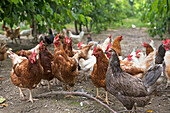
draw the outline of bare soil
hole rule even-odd
[[[8,57],[7,59],[1,62],[0,71],[0,77],[5,79],[4,80],[0,80],[0,96],[4,97],[6,99],[5,103],[9,104],[8,105],[7,107],[0,107],[0,113],[28,113],[26,112],[33,113],[54,113],[52,112],[61,113],[81,113],[85,112],[90,113],[110,113],[110,111],[106,108],[97,102],[90,99],[79,96],[74,96],[74,98],[64,98],[64,95],[57,95],[42,97],[37,97],[35,96],[43,93],[48,92],[47,85],[46,85],[38,87],[33,90],[33,97],[40,99],[38,100],[33,103],[21,100],[20,101],[19,93],[19,89],[15,86],[12,83],[10,77],[10,72],[12,68],[12,63],[11,61]],[[145,42],[149,42],[149,38],[150,38],[147,32],[144,31],[147,29],[143,28],[142,29],[136,28],[138,29],[122,29],[114,30],[110,29],[106,31],[101,32],[100,34],[96,34],[92,33],[91,36],[95,42],[101,40],[101,42],[112,33],[112,37],[114,38],[117,36],[121,35],[123,36],[123,40],[121,43],[122,49],[122,53],[123,57],[127,56],[133,49],[135,46],[137,49],[141,49],[144,53],[145,49],[142,45],[144,41]],[[160,91],[158,96],[153,95],[152,98],[151,104],[150,104],[143,108],[137,108],[138,112],[145,112],[149,110],[151,110],[155,113],[170,113],[170,92],[167,91],[168,89]],[[89,76],[87,81],[77,82],[74,87],[74,91],[81,91],[83,90],[89,94],[93,95],[91,96],[96,96],[96,89],[91,80]],[[35,46],[36,44],[31,43],[30,41],[25,38],[22,38],[22,44],[16,45],[17,44],[12,44],[10,38],[7,42],[7,48],[12,48],[14,52],[15,52],[22,49],[29,49]],[[123,106],[113,95],[109,94],[109,99],[110,103],[109,106],[114,110],[118,112],[126,109]],[[63,90],[61,86],[62,85],[56,85],[52,83],[52,90],[55,91],[61,91]],[[158,37],[153,38],[153,39],[155,43],[155,47],[158,48],[161,43],[161,42]],[[105,99],[105,90],[101,88],[102,89],[99,89],[101,97]],[[47,48],[53,53],[54,48],[53,45],[49,45]],[[27,89],[23,92],[26,94],[26,99],[28,99],[29,94]],[[83,40],[85,44],[87,35],[85,35]],[[2,40],[4,36],[2,35],[1,34],[0,40]],[[80,103],[84,103],[81,107]],[[80,77],[78,78],[81,78],[81,74],[80,72]]]

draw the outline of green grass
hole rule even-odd
[[[70,23],[65,25],[65,27],[69,29],[70,28],[74,28],[74,22],[72,22]]]
[[[114,23],[114,24],[109,26],[110,29],[114,29],[123,28],[132,28],[132,24],[136,26],[137,27],[141,28],[142,27],[149,27],[149,24],[147,23],[143,23],[140,19],[136,18],[126,18],[128,19],[124,19],[122,20],[123,24],[119,23]]]

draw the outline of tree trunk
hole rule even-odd
[[[75,19],[75,31],[78,36],[78,30],[77,25],[77,21]]]
[[[169,21],[168,24],[168,32],[170,35],[170,20],[167,21]]]
[[[170,17],[168,17],[168,32],[170,35]],[[168,0],[167,1],[167,16],[169,12],[169,4]]]
[[[36,23],[34,19],[34,16],[32,14],[32,22],[33,34],[34,40],[37,44],[38,43],[37,36],[37,27]]]
[[[79,30],[81,33],[82,29],[82,21],[79,25]]]
[[[90,27],[89,31],[91,31],[93,23],[92,22],[91,20],[90,23]]]
[[[16,38],[15,32],[13,30],[11,24],[10,26],[12,33],[14,41],[15,39],[16,44],[18,44]],[[13,39],[12,42],[13,44]],[[11,37],[10,36],[10,38],[11,38]]]
[[[86,18],[86,28],[89,33],[88,26],[88,22]]]

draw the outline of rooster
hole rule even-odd
[[[39,55],[40,63],[42,66],[44,70],[42,78],[43,79],[48,81],[48,85],[48,89],[50,89],[50,82],[49,81],[53,79],[54,78],[54,74],[52,73],[52,69],[51,64],[53,60],[54,56],[49,51],[46,47],[44,43],[41,41],[39,45]]]
[[[6,59],[7,58],[6,45],[6,40],[4,38],[3,42],[0,43],[0,61],[2,61]]]
[[[25,99],[24,95],[21,89],[22,88],[28,88],[30,93],[30,96],[28,101],[31,101],[33,104],[33,100],[36,100],[32,98],[32,94],[31,90],[36,87],[36,86],[41,80],[43,72],[43,68],[40,63],[38,59],[36,57],[35,51],[30,55],[28,59],[25,57],[19,56],[11,51],[9,50],[8,49],[7,53],[9,57],[12,61],[13,67],[11,73],[11,80],[13,84],[19,87],[20,93],[20,100],[23,97],[25,101]]]
[[[71,88],[70,89],[71,92],[73,87],[74,86],[76,81],[78,77],[78,53],[73,56],[72,58],[67,55],[63,49],[62,44],[61,46],[61,42],[59,38],[59,35],[57,35],[54,40],[54,42],[53,42],[55,47],[54,52],[54,59],[52,63],[52,70],[55,77],[62,82],[64,82],[65,86],[68,84]],[[67,87],[64,88],[67,89]]]
[[[73,35],[71,31],[69,30],[66,31],[69,33],[69,38],[72,37],[72,41],[74,44],[78,44],[82,39],[84,35],[84,31],[81,31],[79,35]]]
[[[109,61],[109,66],[106,73],[106,87],[107,91],[113,95],[129,110],[131,110],[134,106],[134,108],[138,107],[142,107],[146,105],[147,105],[151,98],[151,94],[155,89],[155,83],[161,74],[162,72],[162,68],[158,65],[156,65],[150,68],[144,76],[143,80],[136,78],[125,72],[120,68],[120,62],[117,54],[115,50],[113,48],[111,57]],[[151,78],[153,79],[150,79]]]
[[[166,51],[164,59],[165,64],[164,69],[165,67],[164,71],[165,69],[165,74],[168,80],[167,81],[166,89],[169,85],[170,87],[170,39],[165,39],[167,40],[161,42],[163,42],[163,45]]]

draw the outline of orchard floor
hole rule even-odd
[[[0,71],[0,77],[4,79],[0,81],[0,95],[6,99],[5,103],[9,105],[6,107],[0,107],[0,113],[41,113],[81,113],[85,112],[90,113],[110,113],[110,111],[106,108],[97,102],[90,99],[79,96],[75,96],[74,98],[64,98],[64,95],[56,95],[41,97],[35,97],[38,95],[43,93],[48,92],[47,85],[39,87],[33,89],[33,97],[40,99],[33,103],[25,101],[20,100],[18,88],[12,84],[10,77],[10,73],[12,66],[11,60],[8,58],[1,62]],[[145,30],[144,28],[140,29],[126,29],[110,30],[104,31],[99,34],[91,34],[93,41],[97,41],[101,40],[101,42],[112,33],[112,37],[114,38],[117,36],[122,35],[123,39],[121,43],[122,51],[122,56],[125,57],[132,51],[134,47],[144,52],[146,50],[142,47],[143,42],[149,42],[149,38],[151,38]],[[155,113],[170,113],[170,92],[164,91],[164,90],[160,92],[159,96],[152,95],[152,100],[150,104],[143,108],[137,108],[138,112],[143,113],[151,109]],[[87,81],[77,82],[74,87],[74,91],[82,91],[82,88],[86,92],[91,95],[96,96],[96,90],[89,76]],[[7,42],[7,48],[12,48],[14,52],[23,49],[29,49],[35,46],[35,45],[25,38],[22,37],[22,44],[18,45],[12,44],[10,38]],[[109,101],[111,102],[109,105],[112,109],[118,112],[126,109],[121,104],[113,95],[109,94]],[[56,85],[52,84],[52,91],[63,91],[61,85]],[[155,47],[158,48],[161,43],[158,37],[153,38],[155,43]],[[105,98],[105,90],[101,88],[99,90],[102,98]],[[53,45],[49,45],[47,48],[53,53],[54,47]],[[28,90],[25,90],[26,98],[27,100],[29,95]],[[83,40],[85,44],[87,35],[85,35]],[[1,35],[0,40],[5,36]],[[79,80],[81,77],[81,72],[79,75]],[[84,103],[81,107],[80,103]],[[170,91],[170,89],[165,89]]]

